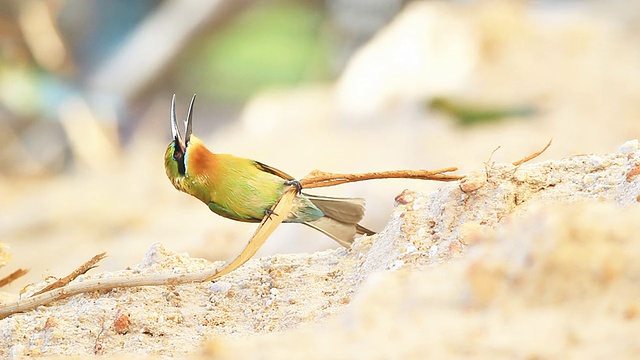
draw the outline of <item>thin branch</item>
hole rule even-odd
[[[63,287],[51,290],[44,293],[27,298],[4,304],[0,308],[0,320],[15,313],[23,312],[51,302],[63,299],[75,295],[87,292],[106,290],[110,290],[114,288],[124,288],[142,286],[175,285],[193,282],[202,282],[214,276],[218,272],[217,268],[199,272],[182,274],[160,274],[128,276],[124,277],[100,279],[91,279],[80,282],[71,283]]]
[[[494,155],[501,147],[502,146],[497,146],[491,153],[487,161],[485,163],[484,161],[485,173],[488,180],[491,176],[490,171],[493,167],[494,163],[492,160]]]
[[[518,166],[537,157],[547,150],[550,146],[552,142],[553,139],[551,138],[545,147],[541,150],[526,157],[522,159],[512,163],[512,165],[517,166]]]
[[[44,288],[33,294],[32,297],[37,295],[42,294],[48,291],[65,286],[75,279],[79,276],[85,273],[93,268],[97,267],[97,263],[106,257],[106,252],[102,253],[94,256],[94,257],[83,264],[68,275],[50,284]]]
[[[3,287],[8,285],[17,279],[25,275],[29,272],[29,269],[18,269],[4,278],[0,279],[0,287]]]
[[[463,176],[447,174],[446,173],[458,170],[454,167],[435,170],[401,170],[374,172],[355,174],[339,174],[324,172],[318,170],[314,170],[304,178],[300,180],[302,187],[307,189],[312,188],[332,186],[347,183],[354,182],[377,179],[385,179],[394,178],[413,179],[443,181],[454,181],[462,179]]]

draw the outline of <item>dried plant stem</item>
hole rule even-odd
[[[535,158],[542,154],[545,151],[549,148],[552,143],[552,139],[550,139],[546,146],[541,150],[526,157],[517,161],[513,162],[512,165],[517,166],[518,166]]]
[[[102,253],[94,256],[94,257],[83,264],[68,275],[62,278],[61,278],[35,293],[31,296],[33,297],[51,290],[62,287],[68,284],[79,276],[85,273],[91,269],[96,267],[98,262],[106,257],[106,252]]]
[[[307,189],[312,188],[332,186],[346,183],[377,179],[388,179],[393,178],[429,180],[440,181],[454,181],[462,179],[464,176],[447,174],[447,172],[457,171],[456,167],[434,170],[401,170],[374,172],[355,174],[338,174],[319,171],[315,170],[309,174],[304,178],[300,180],[302,187]]]
[[[208,270],[194,273],[178,274],[164,274],[138,275],[114,278],[100,279],[91,279],[80,282],[69,283],[65,286],[45,292],[41,294],[9,303],[0,306],[0,319],[4,318],[12,314],[26,311],[51,302],[59,300],[82,293],[105,290],[110,290],[114,288],[121,288],[141,286],[175,285],[193,282],[201,282],[215,275],[219,271],[216,269],[210,269]]]
[[[4,287],[4,286],[8,285],[17,279],[27,274],[30,271],[27,269],[18,269],[4,278],[0,279],[0,287]]]

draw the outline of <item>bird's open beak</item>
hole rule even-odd
[[[175,93],[172,98],[171,109],[171,117],[172,135],[176,143],[179,146],[183,153],[186,151],[186,148],[189,144],[192,131],[192,111],[195,101],[196,95],[194,94],[191,100],[189,107],[187,116],[185,122],[185,136],[186,137],[182,138],[177,124],[177,120],[175,106]]]

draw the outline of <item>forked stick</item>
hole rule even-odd
[[[216,273],[217,269],[210,269],[205,271],[182,274],[170,274],[164,273],[149,275],[137,275],[114,278],[96,279],[90,279],[79,282],[72,282],[62,287],[58,288],[30,297],[11,302],[0,306],[0,319],[16,313],[27,311],[43,305],[75,295],[87,292],[139,286],[172,285],[205,281]]]
[[[453,181],[462,179],[464,176],[444,174],[448,172],[457,171],[456,167],[434,170],[400,170],[354,174],[339,174],[324,172],[317,170],[312,171],[304,178],[300,180],[302,187],[307,189],[312,188],[332,186],[346,183],[377,179],[387,179],[394,178],[442,181]]]
[[[29,270],[27,269],[18,269],[4,278],[0,279],[0,287],[2,287],[8,285],[19,278],[27,274]]]
[[[35,296],[57,288],[60,288],[68,284],[79,276],[96,267],[98,262],[99,262],[106,257],[106,252],[96,255],[91,259],[76,269],[71,273],[65,277],[61,278],[42,289],[33,294],[32,296]]]

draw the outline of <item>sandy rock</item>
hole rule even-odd
[[[613,351],[618,358],[640,353],[635,343],[640,305],[633,282],[640,272],[634,261],[640,251],[637,198],[640,193],[640,178],[627,179],[627,174],[640,159],[640,151],[602,155],[586,155],[522,166],[495,164],[488,169],[486,185],[471,193],[464,193],[457,184],[449,184],[430,194],[405,191],[397,200],[397,206],[386,228],[376,236],[360,238],[351,250],[341,249],[305,254],[272,256],[253,260],[216,283],[130,288],[80,295],[1,320],[0,347],[12,356],[152,354],[177,357],[192,354],[207,339],[206,353],[229,358],[323,358],[337,356],[350,358],[443,356],[455,358],[476,355],[483,357],[561,357]],[[157,244],[152,247],[141,264],[129,270],[92,275],[96,277],[124,276],[142,272],[195,271],[212,265],[204,260],[173,253]],[[394,345],[381,347],[375,345],[390,342]]]

